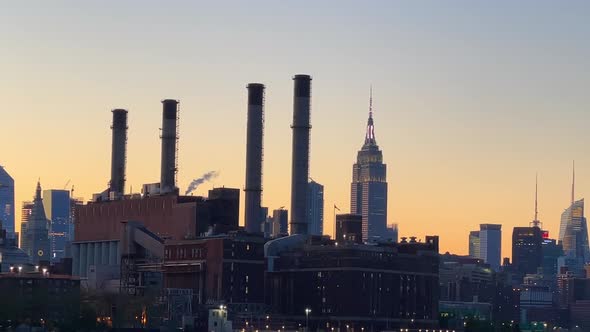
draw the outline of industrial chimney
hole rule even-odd
[[[261,232],[261,227],[263,219],[261,207],[262,185],[263,134],[264,120],[264,108],[263,106],[265,85],[258,83],[250,83],[247,87],[248,91],[247,140],[246,163],[245,194],[245,226],[247,232]]]
[[[297,75],[293,78],[294,86],[293,123],[291,127],[293,130],[292,153],[292,172],[291,195],[291,230],[290,234],[308,234],[307,205],[307,188],[309,173],[309,156],[310,134],[311,125],[310,122],[310,101],[311,79],[310,75]]]
[[[128,111],[124,109],[112,109],[113,119],[111,128],[112,130],[112,147],[111,170],[111,178],[109,186],[110,195],[114,198],[118,198],[124,194],[125,182],[126,153],[127,133],[128,126],[127,125],[127,115]]]
[[[177,192],[176,183],[177,159],[177,149],[178,129],[177,127],[178,101],[171,99],[162,100],[163,108],[163,116],[161,132],[162,147],[161,160],[160,192],[163,193]]]

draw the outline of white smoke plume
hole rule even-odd
[[[197,187],[205,182],[217,177],[220,173],[216,171],[211,171],[209,172],[204,174],[199,178],[192,180],[187,189],[184,195],[188,195],[193,192],[197,189]]]

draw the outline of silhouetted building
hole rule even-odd
[[[206,304],[245,305],[249,303],[264,303],[264,237],[249,235],[242,232],[234,232],[229,234],[215,237],[194,239],[195,240],[177,240],[165,242],[165,257],[162,266],[164,273],[164,288],[191,289],[193,296],[193,305]]]
[[[339,243],[350,242],[359,244],[363,243],[362,238],[362,215],[352,214],[340,214],[336,216],[336,241]]]
[[[13,237],[16,230],[15,227],[15,202],[14,181],[13,179],[3,166],[0,166],[0,223],[2,223],[2,227],[7,231],[9,237]]]
[[[214,234],[220,234],[239,229],[239,202],[240,190],[238,189],[226,188],[215,188],[209,191],[207,200],[197,205],[207,208],[207,217],[203,219],[208,221],[208,226],[212,229]],[[198,208],[198,213],[199,217],[203,217],[204,215],[200,213],[201,209]],[[198,233],[203,233],[204,228],[200,228],[202,231]],[[262,212],[259,208],[257,212],[261,213]],[[198,226],[204,226],[204,223],[203,223]]]
[[[30,265],[29,256],[25,252],[18,248],[17,239],[9,236],[6,230],[5,231],[0,223],[0,272],[9,272],[12,268],[18,270],[19,268],[27,270]]]
[[[497,224],[480,224],[480,229],[479,233],[480,237],[480,258],[484,260],[490,267],[496,271],[498,271],[500,266],[501,256],[501,225]]]
[[[267,275],[268,289],[267,301],[276,312],[275,319],[305,323],[305,308],[310,309],[309,324],[311,330],[338,327],[345,323],[359,330],[381,330],[400,327],[431,328],[438,325],[438,237],[427,237],[425,243],[395,243],[372,245],[344,244],[332,245],[325,239],[313,239],[302,247],[291,249],[280,253],[275,257],[272,248],[274,242],[269,242],[265,248],[269,258]]]
[[[397,223],[394,223],[387,226],[387,232],[385,240],[394,242],[398,242],[398,238],[399,228]]]
[[[558,271],[558,258],[563,255],[563,250],[561,245],[557,244],[557,239],[543,239],[542,246],[542,252],[543,256],[542,261],[542,272],[545,278],[551,279],[555,279]]]
[[[386,166],[383,162],[382,152],[377,145],[375,136],[371,96],[369,108],[369,115],[366,132],[364,145],[358,153],[356,162],[353,166],[353,171],[351,187],[351,214],[362,214],[363,222],[363,242],[373,238],[382,239],[386,237],[387,215],[387,197],[388,189],[386,177]]]
[[[41,186],[38,181],[32,209],[26,228],[26,233],[22,235],[27,247],[23,246],[23,250],[28,254],[33,264],[37,264],[43,261],[49,261],[50,257],[50,246],[48,228],[49,221],[46,217],[43,202],[41,195]]]
[[[532,274],[537,273],[537,269],[542,266],[543,257],[542,246],[542,233],[540,228],[535,226],[531,227],[514,227],[512,237],[512,264],[516,272],[520,274],[521,278],[526,274]]]
[[[12,273],[0,273],[0,318],[1,322],[29,319],[31,323],[39,326],[48,322],[60,324],[70,324],[80,318],[80,280],[67,276],[55,275],[41,271],[32,273],[28,273],[16,271]]]
[[[480,258],[480,236],[479,231],[471,231],[469,235],[469,256],[475,258]]]
[[[288,211],[284,209],[277,209],[273,210],[273,217],[272,215],[273,223],[273,236],[284,235],[288,235]]]
[[[65,252],[66,244],[70,238],[69,230],[70,231],[71,216],[70,209],[71,205],[70,194],[69,190],[59,190],[52,189],[48,190],[44,190],[43,195],[44,207],[46,216],[49,221],[50,255],[51,262],[58,262],[60,259],[65,257]]]
[[[311,235],[323,235],[324,211],[324,186],[312,180],[308,184],[308,205],[307,203],[309,214],[308,213],[309,226],[309,230]]]

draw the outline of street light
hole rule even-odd
[[[309,308],[305,308],[306,320],[306,326],[305,331],[307,332],[308,330],[309,314],[311,313],[311,309]]]

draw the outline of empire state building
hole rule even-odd
[[[363,241],[374,240],[383,240],[387,239],[387,195],[386,166],[383,162],[382,152],[379,148],[376,141],[375,135],[372,105],[372,93],[371,93],[369,109],[369,115],[364,144],[357,154],[357,161],[353,166],[353,173],[351,187],[351,213],[354,214],[362,215],[362,233]]]

